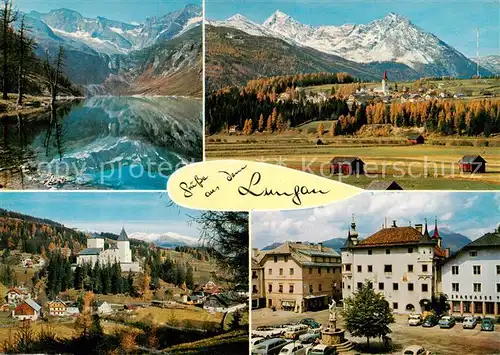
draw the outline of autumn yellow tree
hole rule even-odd
[[[280,132],[284,131],[286,127],[285,128],[286,124],[283,115],[281,113],[277,115],[279,116],[278,117],[276,123],[276,129],[279,133]]]
[[[86,337],[89,333],[92,323],[92,311],[94,299],[94,295],[91,291],[86,293],[83,297],[82,310],[75,323],[75,329],[80,336]]]
[[[332,121],[329,129],[329,136],[334,136],[335,134],[335,121]]]
[[[150,269],[149,265],[146,265],[145,268],[144,272],[144,276],[142,280],[142,286],[141,284],[142,292],[142,296],[144,300],[150,300],[151,298],[150,281],[151,283]]]
[[[272,132],[273,130],[272,114],[271,116],[270,114],[267,120],[266,129],[268,132]]]
[[[134,351],[137,347],[137,343],[136,341],[137,335],[138,335],[136,331],[132,330],[132,331],[123,332],[121,336],[121,340],[120,345],[121,349],[126,353],[130,353]]]
[[[261,132],[264,130],[264,123],[265,125],[264,116],[262,112],[261,114],[258,121],[258,131]]]
[[[320,122],[319,126],[318,124],[317,132],[319,136],[322,136],[325,129],[323,122]]]

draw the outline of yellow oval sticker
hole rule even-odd
[[[277,165],[258,162],[237,160],[215,160],[188,165],[176,171],[169,179],[167,188],[170,199],[177,204],[187,208],[203,210],[236,211],[267,210],[284,210],[310,208],[324,205],[362,193],[362,189],[336,181]]]

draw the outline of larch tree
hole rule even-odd
[[[2,28],[2,41],[3,63],[2,77],[3,95],[3,99],[6,100],[8,99],[8,87],[9,83],[8,62],[8,54],[10,50],[12,31],[10,25],[16,21],[18,17],[18,11],[13,9],[12,0],[2,0],[2,8],[0,13],[1,17],[0,19]]]
[[[21,21],[19,33],[18,48],[18,61],[19,59],[18,68],[18,94],[17,105],[21,107],[24,93],[24,81],[27,64],[28,56],[34,46],[34,40],[27,37],[27,29],[25,23],[25,17],[23,14]]]
[[[324,132],[325,128],[323,122],[320,122],[319,126],[318,124],[317,132],[319,136],[322,136]]]
[[[264,130],[264,126],[265,122],[263,113],[261,113],[258,121],[258,131],[261,132]]]

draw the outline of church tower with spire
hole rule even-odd
[[[385,95],[389,95],[389,92],[387,84],[388,78],[387,80],[387,75],[386,71],[384,71],[384,75],[382,81],[382,91],[384,94]]]
[[[123,226],[120,234],[117,240],[117,244],[119,252],[119,257],[120,263],[131,263],[132,261],[132,257],[130,247],[130,242]]]
[[[437,225],[437,216],[435,219],[435,226],[432,238],[437,240],[438,245],[441,249],[442,247],[442,238],[440,236]]]

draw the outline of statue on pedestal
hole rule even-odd
[[[334,299],[332,299],[332,303],[329,306],[329,317],[330,327],[334,329],[336,329],[336,303]]]

